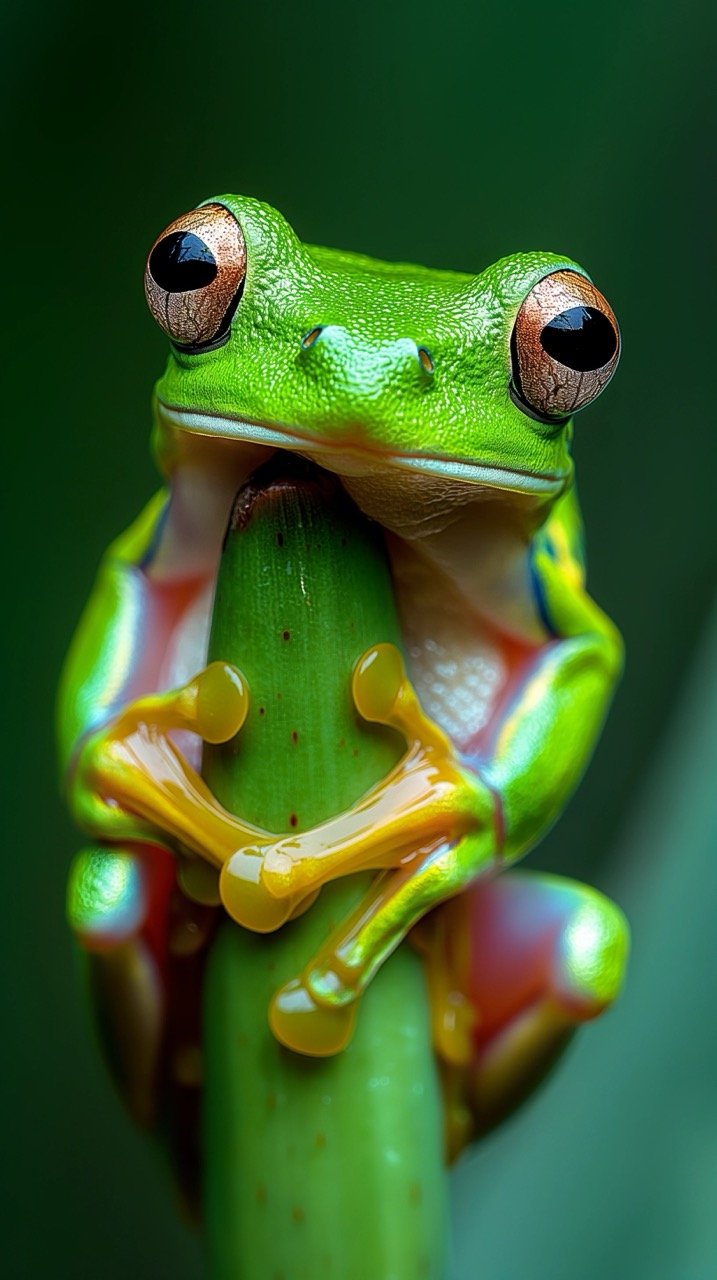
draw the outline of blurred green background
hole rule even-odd
[[[628,671],[593,766],[569,812],[531,861],[590,879],[622,901],[634,924],[634,960],[628,993],[617,1011],[585,1034],[536,1101],[460,1166],[455,1175],[455,1280],[633,1280],[704,1280],[717,1274],[713,1012],[706,994],[715,909],[715,628],[708,623],[716,580],[713,307],[707,269],[715,219],[708,91],[713,72],[711,3],[697,0],[677,14],[673,3],[448,3],[261,5],[131,0],[107,10],[87,1],[7,7],[3,42],[5,359],[6,699],[5,777],[12,821],[4,855],[5,1186],[2,1255],[9,1275],[194,1280],[202,1273],[198,1245],[178,1221],[166,1171],[120,1111],[94,1054],[63,919],[64,877],[77,841],[57,796],[51,736],[52,705],[59,666],[103,547],[134,515],[156,484],[147,446],[150,390],[165,358],[165,342],[143,307],[143,258],[158,231],[177,214],[223,189],[253,193],[280,208],[305,240],[470,271],[516,249],[549,248],[581,261],[613,304],[623,327],[624,361],[610,391],[578,420],[575,449],[588,530],[592,591],[623,628],[628,646]]]

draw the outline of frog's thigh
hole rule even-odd
[[[593,888],[565,878],[517,870],[475,886],[465,895],[466,923],[469,933],[468,990],[480,1018],[479,1041],[485,1045],[523,1010],[548,995],[574,1023],[597,1016],[616,997],[622,981],[627,949],[627,925],[619,907]]]
[[[137,846],[121,847],[93,846],[82,851],[73,861],[68,888],[68,913],[71,926],[86,954],[84,961],[90,999],[96,1014],[102,1050],[112,1076],[132,1115],[142,1124],[152,1123],[155,1107],[154,1087],[165,1016],[165,995],[159,958],[162,950],[169,890],[173,876],[170,858],[161,848]]]
[[[475,1016],[471,1062],[446,1068],[461,1076],[463,1098],[472,1113],[474,1133],[488,1129],[522,1101],[545,1074],[580,1023],[599,1015],[614,999],[620,990],[627,953],[628,934],[625,919],[615,904],[590,887],[559,877],[514,871],[475,886],[458,900],[442,908],[446,919],[436,921],[435,944],[427,947],[432,992],[450,993],[452,989],[465,993]],[[440,1009],[434,1009],[434,1022],[440,1028],[446,1017]],[[455,1080],[448,1092],[455,1093]]]
[[[149,916],[152,894],[152,871],[147,861],[135,847],[93,845],[82,850],[73,860],[68,881],[67,896],[68,921],[80,944],[91,952],[102,952],[115,947],[140,932]]]

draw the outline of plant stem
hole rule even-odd
[[[205,1218],[212,1280],[443,1280],[447,1188],[443,1168],[441,1107],[421,961],[405,946],[386,963],[364,997],[353,1042],[340,1055],[325,1059],[303,1057],[279,1046],[268,1029],[267,1012],[272,993],[286,980],[299,974],[324,938],[356,904],[369,880],[355,875],[327,887],[307,913],[271,936],[254,935],[229,922],[222,927],[209,961],[205,992]],[[246,819],[278,832],[305,829],[349,806],[395,764],[403,744],[391,731],[361,721],[351,704],[350,675],[357,658],[376,641],[401,642],[383,541],[328,475],[300,464],[299,472],[268,471],[239,495],[219,574],[209,657],[235,662],[246,676],[253,700],[248,721],[234,742],[206,751],[204,774],[220,801]]]

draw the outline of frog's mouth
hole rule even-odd
[[[334,442],[282,425],[265,424],[229,415],[188,410],[156,400],[158,419],[168,426],[198,435],[232,439],[272,449],[281,448],[306,457],[340,477],[351,492],[352,483],[371,478],[375,481],[379,474],[398,471],[437,482],[446,481],[453,485],[466,486],[474,497],[476,488],[497,490],[505,494],[521,494],[539,497],[557,496],[563,491],[569,478],[568,471],[536,473],[498,466],[471,459],[448,457],[439,454],[385,451],[349,435]]]

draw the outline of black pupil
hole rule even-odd
[[[149,271],[158,286],[169,293],[185,292],[207,287],[217,276],[216,261],[209,247],[197,236],[190,232],[173,232],[164,237],[154,248],[149,258]]]
[[[576,306],[558,314],[541,330],[540,341],[547,354],[562,364],[576,371],[583,372],[599,369],[609,362],[617,348],[617,336],[613,325],[604,313],[592,307]]]

